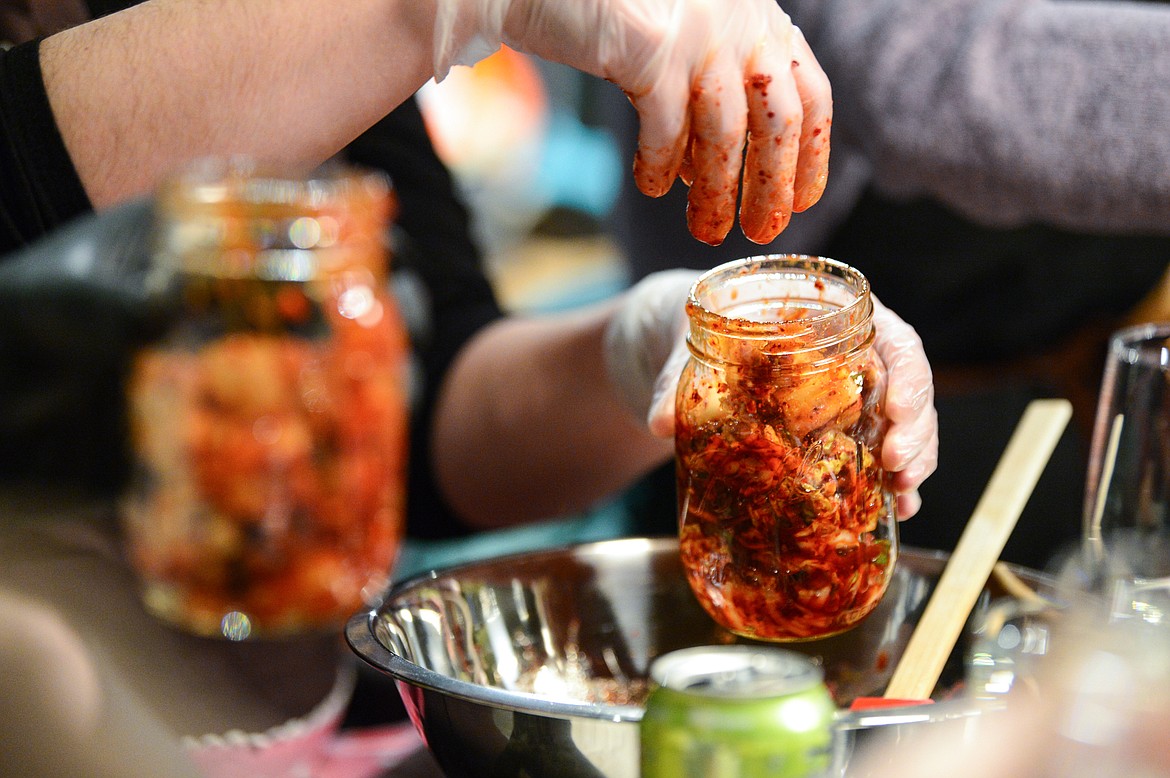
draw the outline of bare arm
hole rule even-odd
[[[583,509],[605,496],[612,495],[673,454],[672,439],[655,438],[612,389],[603,363],[602,334],[614,307],[608,304],[566,316],[506,319],[484,330],[468,345],[448,376],[436,413],[434,439],[435,473],[449,501],[469,522],[482,526],[496,526],[563,515]]]
[[[684,343],[686,293],[695,275],[693,271],[669,271],[652,275],[615,299],[582,312],[540,318],[503,320],[481,332],[465,348],[448,375],[436,409],[432,448],[436,478],[450,503],[470,523],[488,527],[574,513],[622,489],[673,455],[674,391],[688,353]],[[882,452],[883,464],[894,476],[902,519],[918,511],[917,487],[936,467],[938,437],[930,367],[917,334],[893,312],[880,305],[874,321],[879,331],[875,346],[891,372],[885,407],[891,424]]]
[[[149,191],[164,174],[189,159],[205,155],[247,154],[276,161],[322,162],[418,89],[432,74],[433,3],[428,0],[281,0],[150,0],[140,5],[57,34],[44,41],[41,54],[46,90],[67,147],[94,206],[100,208]]]
[[[49,38],[40,53],[46,88],[66,145],[94,206],[102,207],[150,189],[164,173],[195,156],[245,154],[275,161],[318,162],[333,154],[420,87],[432,73],[444,74],[453,63],[470,64],[504,42],[614,81],[637,106],[644,127],[634,173],[647,194],[660,195],[685,165],[695,178],[690,200],[692,232],[703,241],[719,243],[735,219],[736,196],[742,172],[744,183],[743,227],[753,240],[767,241],[786,226],[790,213],[815,204],[824,186],[831,118],[831,89],[808,46],[773,0],[725,0],[715,9],[705,0],[297,0],[147,0],[141,4]],[[741,152],[746,144],[748,171],[741,171]]]

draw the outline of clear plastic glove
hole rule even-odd
[[[933,374],[920,338],[913,328],[874,297],[875,349],[887,368],[888,380],[885,401],[886,414],[890,424],[886,434],[881,453],[883,467],[893,475],[893,487],[898,495],[898,519],[906,519],[917,513],[922,504],[917,489],[935,470],[938,462],[938,421],[934,401]]]
[[[642,193],[656,197],[665,194],[679,175],[690,187],[687,215],[689,229],[698,240],[714,245],[721,243],[734,221],[739,183],[744,182],[740,223],[746,237],[760,244],[772,241],[787,225],[793,212],[808,208],[819,200],[826,182],[832,107],[830,84],[799,30],[772,0],[438,0],[434,47],[436,78],[441,80],[453,64],[471,65],[504,44],[612,81],[625,92],[640,115],[639,146],[634,163],[634,177]]]
[[[672,270],[649,275],[627,293],[607,328],[605,343],[606,366],[611,380],[631,409],[645,416],[651,433],[660,437],[673,436],[676,389],[689,352],[685,339],[688,326],[685,303],[698,271]],[[893,475],[893,487],[898,495],[898,517],[903,520],[917,513],[922,503],[916,490],[937,467],[938,449],[938,428],[931,368],[917,332],[874,297],[875,349],[889,371],[885,403],[889,425],[881,452],[883,467]]]
[[[608,377],[626,404],[638,417],[646,419],[652,433],[659,437],[672,437],[674,429],[674,402],[678,382],[689,354],[686,339],[689,322],[686,312],[686,303],[691,287],[702,271],[678,269],[658,272],[647,276],[625,293],[606,330],[604,344],[604,352]]]

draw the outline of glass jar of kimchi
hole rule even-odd
[[[137,353],[126,388],[135,467],[123,513],[128,542],[150,612],[196,633],[238,640],[250,636],[278,636],[334,628],[384,588],[402,534],[407,440],[407,336],[387,283],[387,232],[395,202],[390,181],[378,174],[342,167],[305,172],[266,169],[246,161],[206,160],[172,178],[157,192],[157,246],[153,260],[168,323],[164,335]]]
[[[676,457],[682,561],[691,587],[701,604],[716,621],[737,635],[769,641],[796,641],[823,637],[846,631],[875,608],[887,588],[898,552],[895,503],[879,456],[886,425],[883,408],[887,374],[876,352],[868,280],[855,269],[834,260],[792,255],[772,255],[744,259],[716,267],[696,280],[688,300],[690,358],[682,373],[676,403]]]

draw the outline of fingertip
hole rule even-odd
[[[765,245],[776,239],[787,227],[791,219],[791,212],[782,208],[774,208],[762,214],[743,208],[740,215],[740,223],[743,233],[747,239],[757,244]]]
[[[827,186],[830,152],[830,140],[831,118],[822,112],[811,108],[806,104],[796,169],[793,211],[802,212],[818,202]]]
[[[709,246],[718,246],[722,244],[730,230],[734,220],[734,212],[727,212],[723,210],[710,208],[703,198],[695,194],[695,187],[691,186],[686,213],[688,228],[693,237]]]
[[[902,521],[911,518],[920,511],[922,504],[921,496],[917,490],[903,493],[897,496],[897,517],[898,521]]]
[[[790,224],[801,159],[801,129],[803,121],[803,108],[790,76],[789,56],[779,57],[773,52],[771,57],[762,53],[751,62],[752,76],[745,81],[745,98],[747,103],[749,136],[743,171],[743,192],[740,220],[742,230],[748,239],[761,244],[774,240]]]
[[[735,222],[736,214],[735,206],[739,191],[738,166],[733,170],[724,166],[726,160],[737,158],[733,151],[736,145],[735,140],[719,144],[696,137],[692,145],[695,176],[688,193],[686,216],[689,230],[696,239],[713,246],[721,245]]]
[[[819,165],[817,170],[810,175],[798,172],[792,210],[798,213],[803,212],[817,203],[821,198],[827,185],[828,169],[826,158],[824,165]]]
[[[748,239],[758,244],[768,244],[787,228],[792,217],[795,174],[792,161],[793,154],[785,153],[783,147],[793,145],[784,136],[753,137],[749,141],[742,174],[743,186],[739,218],[741,230]]]
[[[688,87],[682,73],[673,73],[646,92],[635,95],[627,92],[627,96],[638,115],[638,147],[634,157],[633,172],[636,185],[643,194],[652,197],[660,197],[670,190],[679,172],[686,150],[685,145],[690,133],[690,118],[688,112],[678,110],[678,106],[687,104]]]
[[[652,405],[647,418],[647,425],[650,432],[655,438],[673,438],[675,425],[673,403],[657,402]]]
[[[660,198],[669,191],[678,175],[680,164],[674,151],[670,149],[650,149],[640,146],[635,155],[633,167],[633,174],[636,185],[641,192],[649,197]]]

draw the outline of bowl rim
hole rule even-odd
[[[639,722],[643,714],[643,706],[578,702],[547,697],[533,693],[473,684],[423,667],[397,654],[378,639],[376,630],[381,605],[420,585],[456,574],[488,567],[506,566],[510,561],[531,560],[548,557],[628,553],[640,551],[667,551],[677,547],[677,538],[670,536],[638,536],[567,544],[513,553],[435,568],[415,575],[391,586],[377,604],[352,616],[346,624],[345,637],[352,649],[365,661],[396,680],[471,702],[508,710],[566,719],[575,717],[620,722]]]
[[[506,566],[510,562],[571,554],[575,556],[669,550],[677,547],[678,539],[672,536],[636,536],[632,537],[574,543],[513,553],[433,568],[393,584],[377,602],[351,616],[345,625],[344,637],[357,656],[372,667],[391,676],[399,687],[404,683],[471,703],[509,711],[563,719],[580,718],[616,722],[640,723],[644,710],[641,705],[589,703],[553,698],[532,693],[476,684],[428,669],[397,654],[376,637],[380,610],[385,603],[425,583],[482,568]],[[870,727],[919,721],[939,721],[976,714],[989,708],[984,702],[965,699],[948,699],[926,705],[916,704],[871,710],[838,709],[837,725],[849,729],[866,729]],[[898,555],[899,563],[908,558],[929,563],[945,562],[950,556],[946,551],[902,545]]]

